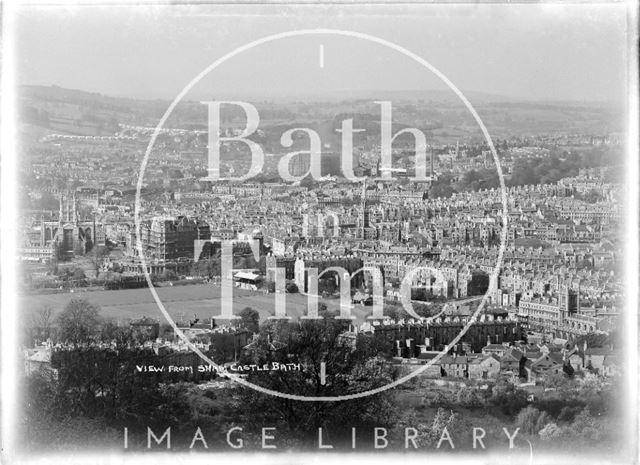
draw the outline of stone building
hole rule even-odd
[[[150,221],[145,221],[141,226],[141,239],[145,253],[145,257],[149,260],[154,259],[166,261],[184,258],[192,259],[194,255],[194,244],[198,241],[211,239],[211,234],[209,224],[200,220],[183,216],[175,217],[157,217]],[[137,252],[135,237],[135,231],[132,231],[131,247],[130,254],[136,256]]]
[[[59,247],[61,252],[67,256],[78,255],[82,255],[89,251],[96,245],[105,245],[105,234],[101,223],[96,221],[95,216],[90,219],[80,219],[77,206],[79,205],[75,196],[62,195],[59,201],[59,211],[57,220],[47,221],[41,220],[41,245],[44,247]]]

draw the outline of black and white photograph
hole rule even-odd
[[[347,463],[610,464],[638,464],[638,4],[634,1],[573,2],[194,2],[7,1],[2,5],[1,194],[2,463],[13,464],[261,463],[266,464]]]

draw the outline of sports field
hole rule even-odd
[[[25,295],[18,297],[20,315],[26,323],[31,315],[41,307],[47,305],[53,308],[55,314],[59,313],[72,298],[83,298],[101,307],[101,316],[118,320],[147,316],[163,320],[163,317],[149,289],[107,290],[88,291],[76,290],[72,293],[57,294]],[[192,319],[194,314],[202,320],[221,314],[220,298],[220,288],[212,284],[194,284],[169,287],[157,287],[157,292],[165,308],[174,319]],[[275,314],[275,295],[233,288],[234,313],[238,313],[247,306],[258,311],[262,320]],[[307,297],[299,294],[286,294],[287,314],[295,319],[307,313]],[[361,322],[372,307],[363,307],[355,304],[352,313]],[[339,299],[322,300],[330,310],[339,310]]]

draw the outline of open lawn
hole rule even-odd
[[[32,314],[43,306],[47,305],[53,308],[55,314],[59,313],[72,298],[82,298],[100,306],[102,317],[120,320],[147,316],[163,320],[163,317],[149,289],[144,289],[84,291],[76,288],[73,293],[53,294],[25,295],[17,297],[23,322],[28,322]],[[211,284],[195,284],[178,286],[156,287],[158,294],[166,309],[174,319],[180,319],[181,315],[186,319],[191,319],[195,313],[201,320],[220,314],[220,288]],[[261,321],[275,314],[275,294],[266,294],[234,288],[233,300],[235,313],[239,313],[244,307],[252,307],[260,313]],[[287,314],[296,320],[307,312],[307,301],[305,296],[298,294],[286,294]],[[354,306],[352,313],[360,323],[371,311],[371,307]],[[339,299],[320,300],[331,310],[339,310]]]

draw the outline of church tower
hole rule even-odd
[[[559,291],[558,307],[558,324],[563,325],[566,317],[574,315],[578,313],[580,308],[580,299],[579,297],[580,293],[579,289],[570,289],[569,286],[562,286]]]
[[[78,224],[77,207],[77,201],[75,195],[71,196],[67,195],[61,195],[59,199],[59,222],[61,227],[64,224],[70,223],[74,225]]]

